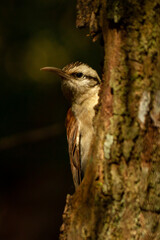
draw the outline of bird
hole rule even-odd
[[[66,125],[66,131],[68,144],[68,148],[71,168],[75,190],[80,184],[84,176],[88,160],[89,153],[92,139],[94,133],[93,120],[95,113],[95,107],[98,103],[101,80],[97,72],[87,64],[78,61],[67,65],[61,69],[54,67],[44,67],[39,70],[45,71],[49,71],[58,74],[61,78],[61,87],[64,97],[69,101],[70,107],[67,113],[65,125]]]

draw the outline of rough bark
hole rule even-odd
[[[88,167],[83,182],[72,197],[68,195],[65,210],[63,216],[63,223],[61,230],[60,239],[63,240],[99,239],[122,240],[138,239],[136,240],[160,239],[160,0],[107,0],[78,0],[77,7],[77,27],[89,27],[90,34],[95,41],[99,36],[103,36],[104,48],[104,67],[103,82],[100,94],[100,101],[94,123],[95,129],[95,135],[91,150]]]

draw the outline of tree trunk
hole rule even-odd
[[[143,240],[153,239],[160,240],[160,0],[86,0],[78,0],[77,7],[77,27],[89,27],[90,34],[95,41],[99,36],[103,36],[104,48],[104,71],[99,104],[94,122],[95,130],[95,135],[91,149],[88,167],[83,182],[72,197],[68,195],[65,210],[63,216],[63,224],[61,228],[60,239],[65,240],[97,239],[100,240],[128,240],[132,239]]]

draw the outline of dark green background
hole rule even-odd
[[[58,239],[59,229],[62,221],[61,217],[65,203],[65,198],[67,193],[73,193],[74,189],[71,176],[64,125],[65,116],[68,106],[61,93],[59,78],[51,74],[38,71],[41,67],[50,66],[62,67],[71,62],[79,60],[87,63],[100,72],[101,72],[100,63],[103,57],[102,48],[96,43],[92,43],[91,39],[86,37],[87,31],[76,29],[75,23],[76,19],[76,1],[56,0],[9,0],[1,2],[0,7],[0,239],[5,240],[49,240]],[[35,141],[23,141],[23,137],[28,132],[43,128],[58,123],[62,125],[58,135],[53,132],[50,137],[43,138],[39,138]],[[17,144],[14,141],[18,136],[22,136],[22,141]],[[11,136],[13,143],[8,143]],[[4,139],[6,142],[6,147],[4,147]]]

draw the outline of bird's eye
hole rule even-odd
[[[77,74],[76,72],[76,77],[81,78],[83,75],[83,73],[79,72]]]

